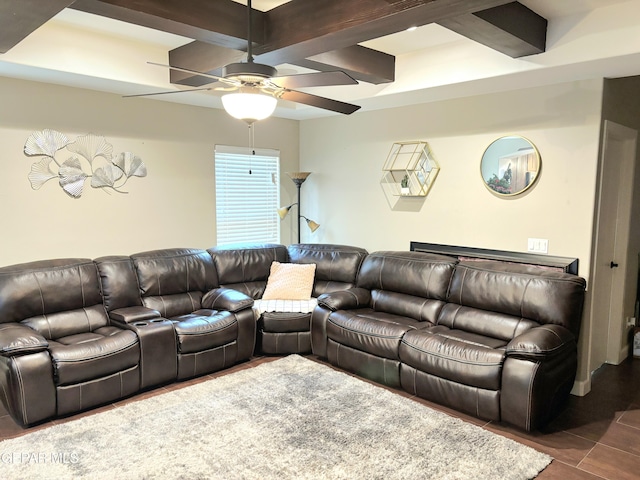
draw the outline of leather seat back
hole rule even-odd
[[[0,322],[20,322],[34,329],[49,340],[75,334],[90,332],[107,325],[108,321],[102,301],[97,268],[91,259],[76,259],[47,260],[27,263],[0,268]]]
[[[144,306],[159,311],[163,317],[170,318],[191,313],[201,308],[201,301],[204,294],[218,286],[218,280],[211,256],[205,250],[195,249],[174,248],[139,253],[131,256],[136,271],[140,294]]]
[[[561,325],[568,329],[577,337],[580,327],[586,282],[582,277],[532,266],[489,261],[462,261],[456,266],[447,300],[451,302],[442,311],[437,324],[506,340],[511,339],[532,327],[547,324]]]
[[[285,246],[278,244],[237,244],[207,249],[212,258],[217,273],[220,286],[240,291],[255,299],[261,298],[264,292],[269,275],[272,261],[283,263],[289,262],[289,257]]]
[[[317,297],[324,293],[352,288],[356,283],[357,275],[363,261],[367,255],[367,251],[363,248],[342,245],[324,244],[294,244],[287,247],[288,254],[291,262],[305,264],[311,263],[316,264],[315,278],[312,296]]]
[[[136,270],[130,256],[109,256],[107,257],[101,257],[94,260],[98,270],[100,277],[103,300],[107,312],[122,308],[137,306],[142,306]]]
[[[448,288],[457,260],[450,257],[422,252],[375,252],[367,256],[364,260],[357,279],[357,286],[371,291],[374,310],[413,318],[420,321],[435,323],[442,308],[446,302]]]

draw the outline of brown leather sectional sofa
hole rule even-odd
[[[0,268],[0,395],[7,410],[18,423],[25,426],[97,406],[161,384],[210,373],[249,359],[255,351],[268,354],[314,353],[337,366],[483,418],[506,421],[525,429],[538,428],[567,396],[576,372],[576,349],[585,285],[582,277],[493,262],[468,264],[449,257],[417,252],[381,252],[369,254],[361,248],[338,245],[303,244],[287,246],[269,244],[202,249],[169,249],[103,258],[46,260]],[[265,312],[257,318],[251,306],[264,292],[272,261],[317,264],[313,293],[320,303],[311,314]]]
[[[544,270],[536,267],[489,261],[459,261],[448,256],[414,252],[377,252],[366,256],[359,273],[356,288],[321,296],[312,318],[312,352],[339,367],[391,386],[401,387],[408,392],[484,419],[508,422],[526,430],[533,430],[545,424],[566,399],[575,379],[577,364],[577,346],[586,280],[575,275]]]

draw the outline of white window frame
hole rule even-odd
[[[271,149],[262,149],[215,145],[216,238],[216,245],[223,245],[243,242],[260,243],[280,243],[280,220],[277,212],[280,200],[280,151]]]

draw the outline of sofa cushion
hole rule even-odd
[[[182,354],[197,352],[214,348],[231,343],[236,341],[238,337],[238,322],[235,314],[224,311],[218,311],[206,309],[201,309],[192,313],[169,318],[174,324],[178,345],[178,352]]]
[[[291,263],[316,264],[315,282],[312,296],[317,297],[324,293],[351,288],[355,285],[359,269],[367,254],[367,250],[357,247],[333,244],[294,244],[287,247]]]
[[[71,335],[50,341],[49,349],[53,364],[55,380],[57,385],[68,385],[103,377],[136,366],[139,361],[140,353],[137,335],[132,331],[120,329],[109,325],[90,332]]]
[[[304,332],[308,332],[310,329],[310,325],[311,313],[291,312],[264,312],[261,316],[258,322],[259,329],[266,332],[277,333]]]
[[[424,321],[435,324],[442,309],[445,304],[443,301],[414,296],[391,291],[379,290],[375,290],[371,292],[371,305],[374,310],[411,318],[418,321]]]
[[[165,318],[169,318],[190,313],[200,309],[203,296],[203,292],[197,291],[178,294],[144,297],[142,300],[144,306],[150,309],[157,310]]]
[[[441,310],[445,303],[449,283],[457,261],[449,257],[419,252],[377,252],[369,255],[363,262],[357,281],[357,286],[371,291],[371,306],[375,311],[410,317],[415,320],[435,323]]]
[[[0,322],[17,322],[31,318],[42,318],[50,314],[89,307],[102,303],[97,268],[91,259],[53,259],[14,265],[0,268]]]
[[[444,301],[446,300],[450,281],[457,261],[450,257],[420,252],[375,252],[367,256],[363,262],[357,281],[357,286],[371,290],[386,290],[418,297]]]
[[[175,248],[138,253],[131,256],[136,269],[141,296],[162,296],[199,291],[204,293],[218,286],[217,276],[211,257],[205,250],[195,249],[183,249]]]
[[[391,359],[399,359],[399,347],[402,337],[410,330],[420,327],[421,323],[411,318],[377,311],[369,308],[352,310],[341,310],[333,312],[329,315],[326,327],[328,338],[340,344],[381,357]]]
[[[443,326],[434,326],[406,332],[400,344],[400,360],[404,363],[426,373],[462,384],[490,390],[500,390],[502,368],[505,356],[505,341]]]
[[[279,244],[241,244],[239,245],[229,245],[213,248],[207,250],[213,260],[220,285],[240,291],[255,299],[262,297],[270,272],[271,264],[275,261],[284,263],[289,261],[286,247]]]
[[[462,330],[488,337],[509,341],[519,335],[532,328],[541,326],[538,323],[532,320],[497,312],[468,307],[452,303],[447,303],[441,311],[437,321],[438,325],[442,325],[452,329]]]
[[[316,266],[315,264],[297,264],[273,262],[270,269],[270,274],[268,278],[266,287],[262,297],[263,300],[285,299],[286,300],[301,300],[311,298]]]
[[[89,332],[108,325],[108,319],[103,306],[100,304],[94,306],[33,317],[22,321],[21,323],[32,328],[48,339],[54,339],[78,333]]]
[[[94,260],[99,273],[104,304],[108,312],[118,309],[142,305],[136,271],[132,259],[128,256],[106,256]]]
[[[448,297],[449,302],[468,307],[489,311],[501,312],[519,319],[531,320],[539,324],[557,324],[569,329],[577,337],[579,331],[584,298],[585,280],[579,276],[523,265],[489,261],[478,261],[474,262],[462,262],[456,267]]]

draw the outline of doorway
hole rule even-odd
[[[591,326],[589,371],[592,372],[605,363],[619,364],[629,355],[627,316],[633,316],[635,297],[635,289],[632,293],[632,299],[626,289],[629,237],[637,139],[638,131],[610,121],[605,121],[599,171],[599,179],[596,215],[596,239],[593,263],[591,293]]]

